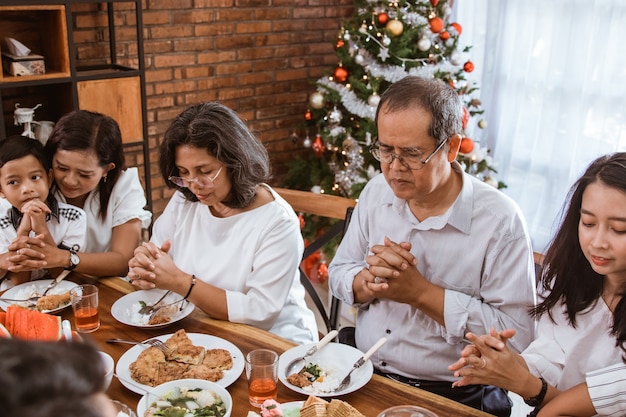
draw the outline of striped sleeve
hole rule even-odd
[[[586,380],[590,397],[598,415],[605,416],[624,416],[626,411],[626,364],[620,363],[602,369],[586,373]]]

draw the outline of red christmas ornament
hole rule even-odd
[[[474,65],[471,61],[467,61],[464,65],[463,67],[464,71],[469,73],[473,71],[474,69]]]
[[[441,31],[439,35],[441,39],[445,41],[449,39],[450,37],[450,33],[447,31]]]
[[[462,31],[462,27],[459,23],[453,22],[455,23],[451,23],[450,27],[451,26],[456,30],[457,34],[457,35],[461,35]]]
[[[327,262],[322,261],[319,265],[317,269],[317,278],[320,283],[325,283],[328,279],[328,267],[326,263]]]
[[[389,16],[387,13],[383,12],[377,15],[377,20],[379,24],[384,26],[389,20]]]
[[[322,156],[323,153],[325,148],[324,143],[319,133],[316,137],[314,142],[312,146],[315,153],[318,158]]]
[[[312,114],[310,110],[308,110],[306,111],[304,116],[305,120],[309,121],[312,120]]]
[[[471,139],[467,137],[463,137],[461,141],[459,152],[466,154],[471,153],[474,148],[474,141]]]
[[[469,120],[470,115],[468,110],[466,109],[468,108],[463,107],[462,127],[465,130],[467,126],[467,124]]]
[[[431,5],[434,7],[436,7],[438,5],[439,1],[440,0],[430,0]]]
[[[334,74],[334,78],[339,82],[344,82],[347,80],[348,76],[348,71],[344,68],[340,66],[335,69]]]
[[[341,39],[339,39],[336,44],[336,48],[339,49],[343,47],[344,45],[344,41]]]
[[[444,23],[442,19],[438,17],[434,17],[429,20],[429,24],[430,28],[433,33],[438,33],[442,31],[444,27]]]

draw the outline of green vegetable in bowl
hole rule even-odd
[[[153,403],[146,413],[146,417],[223,417],[226,413],[226,407],[221,398],[211,391],[203,389],[189,389],[185,387],[177,388],[163,395],[160,399]]]

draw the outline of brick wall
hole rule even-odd
[[[275,173],[274,185],[280,183],[286,172],[284,164],[302,146],[292,142],[289,136],[301,122],[307,106],[307,95],[315,90],[311,83],[337,65],[333,44],[343,21],[354,14],[353,0],[143,0],[143,29],[146,75],[147,105],[153,208],[156,215],[161,213],[171,193],[165,189],[156,164],[158,142],[173,118],[190,105],[205,101],[218,100],[237,111],[269,149]],[[103,16],[106,7],[101,4],[90,4],[72,8],[75,29],[74,40],[77,45],[78,61],[85,64],[97,63],[106,51],[103,43],[108,37]],[[136,67],[137,57],[133,29],[135,14],[132,4],[116,5],[115,22],[122,30],[118,31],[116,54],[120,63]],[[132,147],[128,153],[128,164],[142,165],[141,147]]]

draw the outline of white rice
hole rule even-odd
[[[130,307],[126,310],[126,314],[131,324],[139,326],[144,326],[148,325],[149,320],[150,316],[146,315],[139,314],[139,310],[142,308],[142,304],[135,302],[130,305]]]
[[[340,380],[332,375],[334,370],[320,366],[323,369],[322,374],[324,377],[322,382],[315,381],[309,386],[302,387],[303,390],[309,394],[316,395],[328,393],[332,392],[340,385]]]

